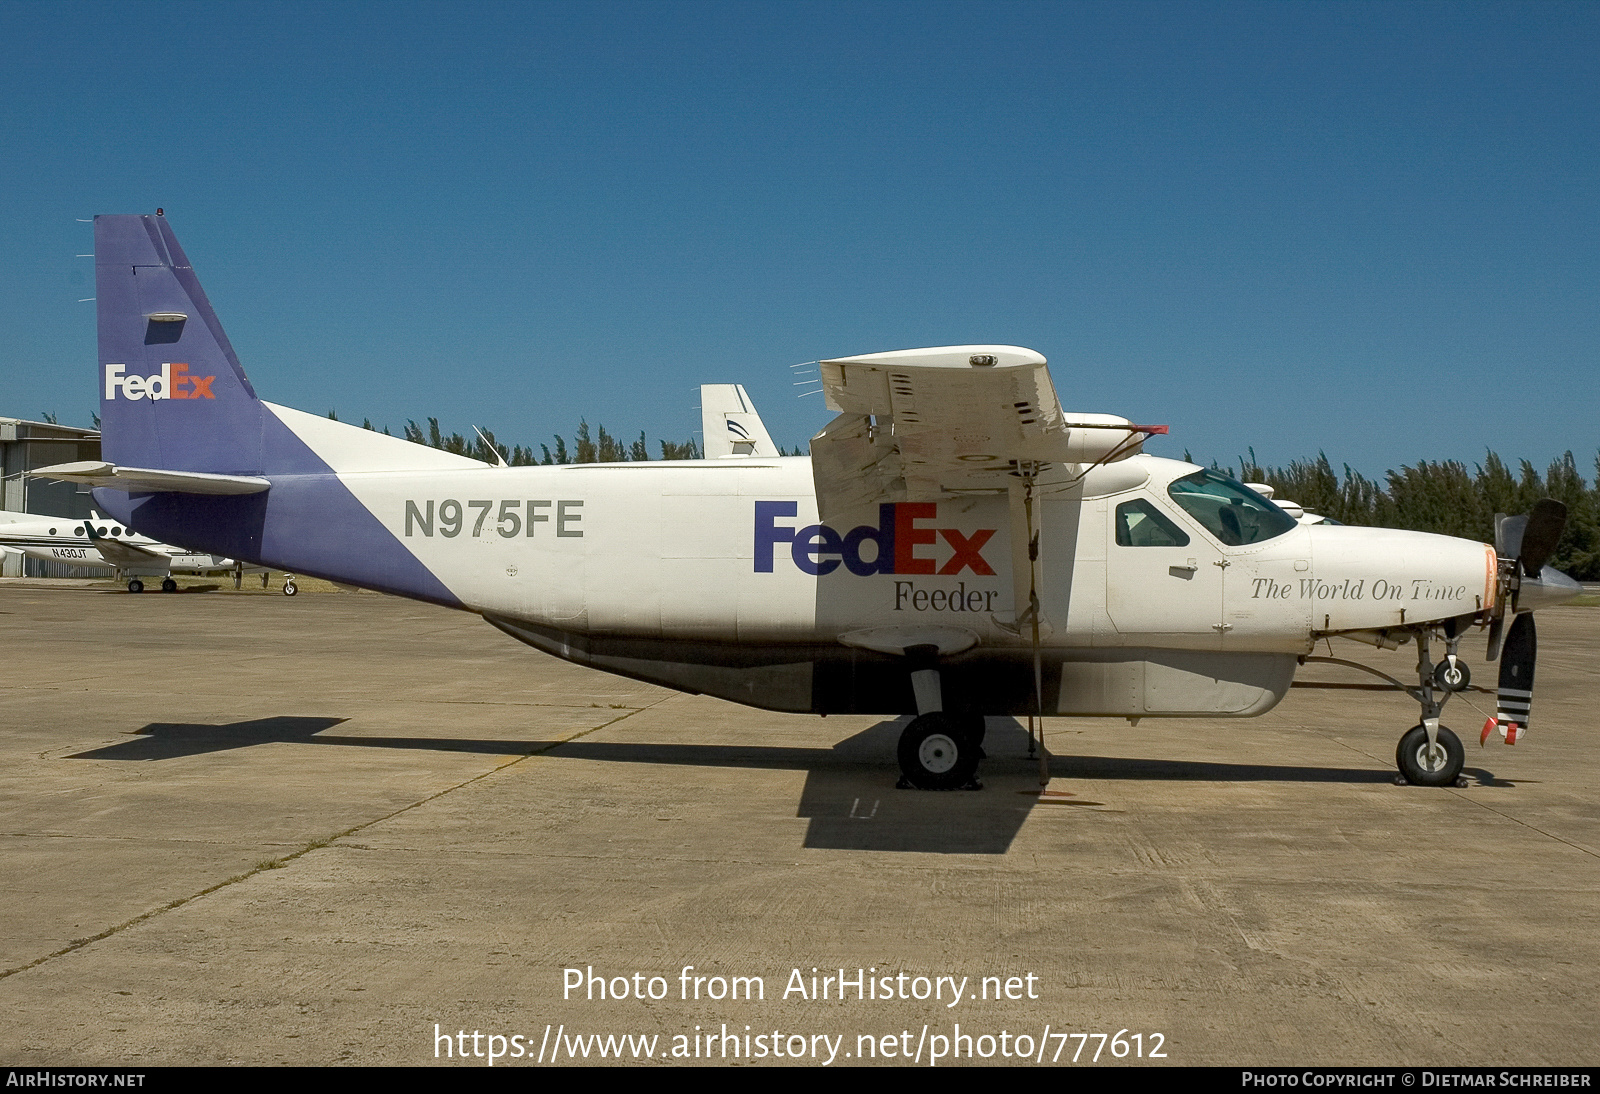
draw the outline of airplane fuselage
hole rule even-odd
[[[912,645],[925,630],[965,632],[971,647],[943,659],[948,707],[1021,714],[1035,709],[1031,628],[1015,624],[1028,569],[1005,494],[879,505],[825,525],[818,520],[809,458],[773,458],[495,468],[479,464],[425,471],[335,471],[337,481],[447,592],[426,597],[474,612],[522,640],[567,659],[666,685],[774,709],[820,712],[901,713],[914,708],[902,658],[875,650],[869,636],[886,633]],[[1297,523],[1261,542],[1228,545],[1174,500],[1169,485],[1201,470],[1184,462],[1137,455],[1042,492],[1039,507],[1040,648],[1047,712],[1130,716],[1259,714],[1283,698],[1301,656],[1321,634],[1363,632],[1481,613],[1494,590],[1494,551],[1483,544],[1420,533]],[[409,595],[417,591],[385,583],[372,556],[309,554],[304,539],[205,543],[205,525],[180,514],[248,500],[187,498],[166,509],[128,512],[137,525],[298,573]],[[276,476],[260,526],[271,525],[271,502],[334,488],[322,476]],[[1126,540],[1129,519],[1170,521],[1184,544]],[[337,466],[335,446],[318,444],[321,454]]]

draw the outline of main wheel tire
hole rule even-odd
[[[930,790],[953,790],[968,785],[975,775],[979,756],[979,746],[973,742],[959,718],[939,713],[916,717],[902,733],[898,748],[899,763],[906,780],[916,788]]]
[[[983,746],[986,734],[986,720],[982,714],[967,714],[950,716],[957,722],[958,727],[975,749],[976,758],[980,761],[987,756]]]
[[[175,580],[169,578],[162,580],[161,587],[161,591],[165,593],[172,593],[177,591],[178,586]]]
[[[1471,675],[1468,665],[1459,659],[1452,665],[1448,659],[1436,665],[1433,675],[1435,684],[1444,690],[1454,693],[1466,690],[1470,683]]]
[[[1452,786],[1462,771],[1465,755],[1461,742],[1451,730],[1441,725],[1438,729],[1436,745],[1430,750],[1425,727],[1419,724],[1407,732],[1400,740],[1396,755],[1397,765],[1403,778],[1412,785],[1431,786]]]
[[[127,588],[130,593],[142,593],[144,589],[143,582],[137,579],[133,579],[128,582]]]

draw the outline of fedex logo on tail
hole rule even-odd
[[[120,395],[132,402],[147,398],[153,400],[215,398],[210,386],[216,375],[202,377],[188,374],[188,364],[179,362],[161,364],[159,372],[148,376],[125,375],[125,364],[105,364],[105,379],[104,398],[111,401]]]
[[[798,528],[778,524],[779,519],[797,516],[797,502],[755,501],[754,571],[772,573],[778,545],[785,544],[793,563],[804,573],[821,576],[833,572],[842,564],[850,573],[860,576],[879,574],[927,574],[954,575],[970,569],[976,575],[991,576],[996,573],[980,553],[997,529],[981,529],[969,534],[950,528],[919,527],[917,522],[937,520],[937,503],[881,503],[879,525],[860,525],[841,535],[838,531],[822,523]],[[942,565],[918,550],[935,546],[941,539],[954,551]],[[873,545],[867,552],[872,557],[863,557],[863,549],[869,542]]]

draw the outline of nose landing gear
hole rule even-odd
[[[1361,670],[1382,678],[1417,701],[1421,709],[1421,720],[1403,735],[1397,747],[1397,784],[1442,787],[1467,785],[1461,776],[1465,758],[1464,749],[1458,737],[1440,722],[1443,707],[1451,695],[1467,690],[1471,676],[1469,668],[1457,658],[1455,651],[1461,637],[1460,633],[1446,632],[1447,656],[1435,665],[1430,656],[1431,639],[1436,635],[1431,627],[1418,627],[1410,631],[1418,646],[1417,684],[1412,686],[1369,666],[1340,658],[1326,657],[1304,657],[1303,662],[1332,663]]]
[[[1459,739],[1449,728],[1438,725],[1435,718],[1431,740],[1427,725],[1420,724],[1409,730],[1400,740],[1396,754],[1397,765],[1405,784],[1429,786],[1450,786],[1456,783],[1464,763],[1464,749]]]
[[[1422,722],[1408,731],[1402,738],[1397,750],[1397,762],[1402,780],[1413,785],[1438,786],[1455,786],[1464,764],[1464,749],[1456,735],[1439,721],[1443,706],[1451,694],[1465,689],[1471,673],[1456,659],[1455,650],[1459,635],[1448,640],[1446,660],[1434,665],[1430,657],[1430,631],[1424,628],[1416,631],[1418,687],[1405,689],[1422,707]],[[1435,685],[1441,686],[1436,699]]]

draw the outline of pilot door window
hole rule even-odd
[[[1117,508],[1115,526],[1117,544],[1121,546],[1142,547],[1175,547],[1188,545],[1190,538],[1148,500],[1138,499],[1120,504]]]

